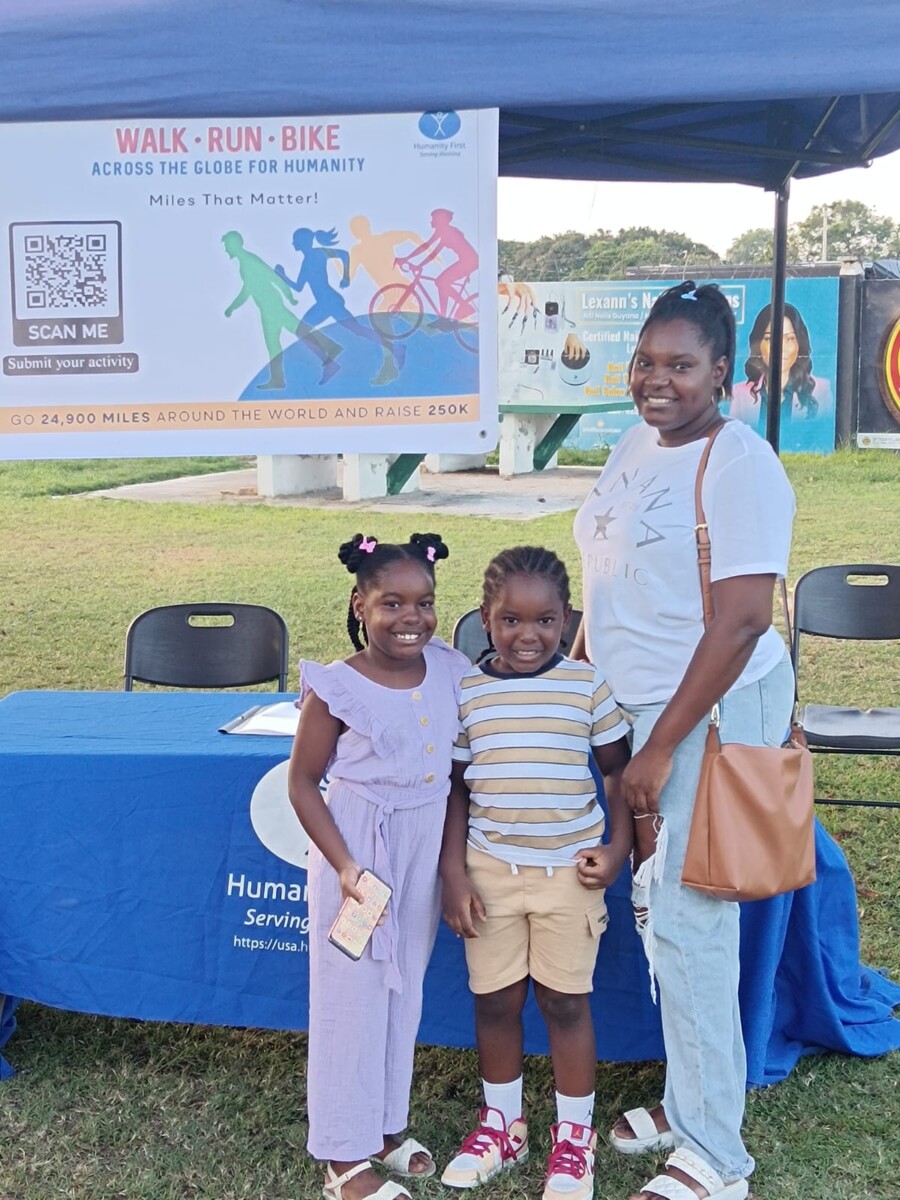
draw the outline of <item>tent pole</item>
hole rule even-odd
[[[775,452],[779,452],[781,401],[783,388],[782,373],[782,357],[788,222],[788,206],[791,182],[787,179],[776,194],[772,288],[768,378],[767,384],[768,400],[766,422],[766,437]]]

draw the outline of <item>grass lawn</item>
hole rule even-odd
[[[241,460],[128,461],[0,464],[0,694],[23,688],[119,689],[125,630],[132,615],[153,604],[219,598],[268,604],[282,612],[290,628],[293,655],[327,660],[348,653],[344,623],[350,581],[335,557],[338,543],[357,530],[402,539],[415,529],[436,528],[451,546],[451,559],[439,569],[439,632],[448,637],[454,618],[478,602],[481,569],[496,550],[528,540],[557,548],[578,577],[570,514],[521,523],[483,518],[362,514],[268,506],[163,504],[85,499],[71,493],[123,483],[244,465]],[[238,1200],[304,1200],[320,1195],[320,1171],[305,1157],[304,1035],[99,1019],[24,1003],[18,1032],[5,1050],[19,1074],[0,1088],[0,1200]],[[759,1164],[752,1192],[764,1199],[857,1200],[900,1197],[900,1055],[871,1061],[829,1055],[807,1058],[784,1085],[750,1093],[745,1133]],[[817,564],[860,561],[900,562],[900,457],[886,452],[843,453],[827,458],[796,456],[786,463],[799,500],[790,579]],[[863,958],[900,976],[899,813],[822,808],[820,815],[847,855],[858,883]],[[480,1099],[474,1052],[422,1047],[418,1056],[411,1127],[443,1162],[470,1125]],[[900,705],[900,674],[895,646],[874,655],[833,645],[805,654],[803,680],[806,697]],[[539,1196],[554,1093],[546,1059],[530,1059],[525,1073],[534,1140],[531,1166],[478,1190],[485,1200]],[[597,1125],[605,1131],[619,1111],[659,1097],[662,1067],[597,1065]],[[898,797],[897,770],[878,760],[846,761],[818,756],[817,794]],[[655,1161],[621,1159],[605,1146],[597,1156],[597,1196],[621,1199],[654,1172]],[[410,1189],[425,1199],[452,1195],[433,1179]]]

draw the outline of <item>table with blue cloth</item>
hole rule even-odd
[[[0,701],[0,1048],[14,1030],[13,997],[70,1010],[141,1019],[302,1030],[307,1022],[308,967],[305,840],[287,799],[286,764],[291,745],[287,737],[222,734],[218,728],[253,705],[287,699],[273,694],[39,691],[14,693]],[[900,1022],[892,1018],[900,987],[859,964],[856,898],[848,866],[835,842],[817,828],[818,882],[799,893],[742,907],[741,1002],[751,1085],[773,1083],[788,1074],[801,1055],[823,1049],[873,1056],[900,1047]],[[646,961],[632,923],[627,869],[606,896],[611,920],[600,946],[592,1001],[600,1060],[628,1061],[663,1058],[658,1012],[651,1001]],[[442,926],[426,981],[420,1042],[453,1046],[473,1045],[473,1015],[462,942]],[[548,1039],[532,1000],[526,1013],[526,1051],[546,1052]]]

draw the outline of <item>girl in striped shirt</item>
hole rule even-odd
[[[629,757],[626,724],[603,677],[593,665],[564,658],[559,644],[571,612],[566,567],[552,551],[522,546],[497,555],[485,573],[481,615],[494,652],[462,676],[460,720],[440,865],[445,919],[465,940],[470,987],[475,996],[476,1030],[485,1101],[479,1121],[443,1174],[444,1184],[466,1190],[523,1161],[528,1154],[527,1127],[522,1111],[522,1013],[530,981],[548,1029],[558,1108],[543,1196],[545,1200],[588,1200],[593,1194],[595,1041],[589,1001],[599,939],[607,923],[604,889],[616,878],[632,847],[632,817],[621,797],[617,781]],[[606,823],[590,768],[591,755],[604,776],[609,815],[609,841],[601,844]]]

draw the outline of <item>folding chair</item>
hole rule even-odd
[[[483,626],[479,608],[464,613],[457,621],[452,632],[452,645],[475,663],[489,648],[488,638]],[[582,619],[582,611],[574,608],[560,643],[560,651],[565,655],[573,644]]]
[[[799,698],[801,636],[868,642],[900,640],[900,566],[881,564],[850,564],[819,567],[804,574],[795,586],[793,610],[792,656]],[[900,708],[890,707],[863,709],[839,705],[807,704],[799,708],[799,719],[804,728],[810,750],[818,753],[895,756],[900,754]],[[874,807],[900,807],[900,801],[846,800],[821,800],[822,803]]]
[[[279,691],[286,691],[288,663],[288,632],[283,618],[271,608],[248,604],[197,603],[161,606],[147,610],[133,619],[126,634],[124,677],[124,690],[132,690],[133,681],[182,688],[221,688],[244,687],[277,680]]]

